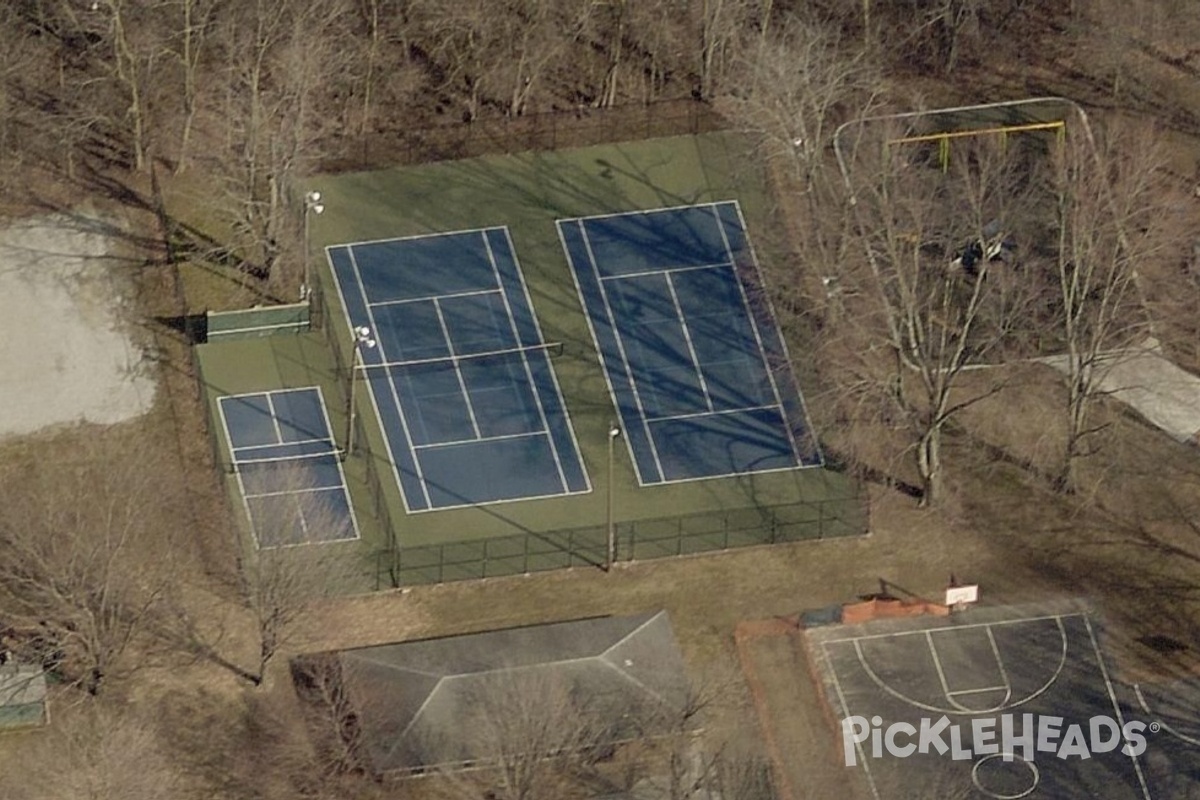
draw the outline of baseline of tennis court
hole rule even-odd
[[[791,469],[822,464],[787,355],[768,303],[761,295],[757,265],[737,202],[720,203],[559,220],[559,230],[623,426],[640,484],[645,485]]]
[[[339,452],[331,434],[328,416],[319,387],[224,396],[218,402],[232,458],[231,465],[237,477],[258,548],[265,548],[356,539],[360,537],[345,483]]]
[[[332,246],[327,251],[351,327],[369,327],[379,346],[360,349],[363,369],[409,512],[416,512],[495,502],[542,498],[591,491],[559,386],[506,227]]]

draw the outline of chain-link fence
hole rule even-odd
[[[746,508],[622,522],[614,527],[617,561],[632,561],[697,554],[750,546],[823,539],[866,534],[868,521],[865,495],[857,487],[852,495],[841,498],[757,508]],[[512,535],[386,550],[376,553],[376,588],[515,575],[580,566],[601,567],[606,563],[608,532],[604,525],[545,532],[529,532]]]
[[[583,108],[521,116],[476,120],[472,122],[415,129],[394,130],[363,136],[341,143],[339,155],[325,161],[320,167],[322,172],[346,172],[388,166],[409,165],[482,156],[586,146],[669,136],[706,133],[727,128],[728,124],[708,103],[687,99],[674,99],[643,105],[620,106],[606,109]]]

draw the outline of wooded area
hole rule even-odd
[[[806,395],[833,465],[907,493],[923,506],[960,514],[1000,461],[1012,461],[1065,519],[1092,512],[1149,547],[1195,562],[1196,469],[1183,455],[1161,467],[1150,451],[1107,450],[1117,417],[1102,388],[1102,356],[1155,337],[1180,365],[1200,370],[1200,265],[1194,206],[1200,186],[1200,16],[1188,0],[502,0],[8,0],[0,4],[0,205],[16,216],[93,200],[157,215],[158,229],[130,232],[143,280],[164,284],[175,247],[235,265],[261,298],[294,298],[302,281],[303,179],[324,169],[383,167],[522,145],[532,149],[723,128],[746,133],[747,153],[772,176],[778,239],[764,242],[766,281],[786,335],[806,343]],[[222,537],[225,508],[181,477],[204,436],[173,417],[169,436],[85,434],[88,446],[35,447],[0,468],[0,648],[53,670],[79,704],[50,744],[62,757],[32,759],[21,774],[0,775],[0,793],[13,797],[400,797],[409,791],[375,783],[360,769],[340,688],[309,675],[337,747],[316,759],[301,712],[270,689],[310,613],[344,563],[319,557],[299,563],[266,550],[238,564],[213,565],[199,540]],[[439,785],[443,797],[552,798],[587,795],[593,757],[584,720],[554,686],[516,695],[499,687],[474,734],[533,743],[488,774],[453,775]],[[1053,146],[987,139],[965,143],[938,169],[889,156],[887,123],[864,129],[840,169],[832,144],[839,125],[901,111],[1040,95],[1068,96],[1087,110]],[[667,779],[661,796],[684,800],[720,787],[725,800],[768,797],[761,758],[713,736],[696,747],[690,717],[628,764],[627,784]],[[1045,356],[1047,341],[1065,358],[1065,384],[1030,448],[998,442],[971,415],[996,405],[1022,376],[990,367]],[[152,741],[124,702],[142,690],[132,676],[180,664],[217,673],[245,695],[191,698],[166,713],[181,741]],[[197,178],[220,191],[195,201],[191,219],[168,218],[161,197]],[[179,346],[160,355],[170,382],[188,371]],[[962,453],[947,455],[955,440],[990,460],[976,475]],[[168,415],[193,402],[189,386],[166,401]],[[1130,496],[1154,485],[1134,513]]]

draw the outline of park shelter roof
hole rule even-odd
[[[439,766],[492,763],[521,736],[521,719],[561,719],[564,728],[584,717],[598,721],[606,744],[661,732],[673,722],[678,725],[689,697],[684,665],[666,611],[633,616],[593,618],[348,650],[339,654],[342,678],[356,710],[363,749],[374,772],[419,771]],[[557,747],[571,742],[538,742],[531,735],[529,748]]]

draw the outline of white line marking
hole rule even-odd
[[[790,374],[800,404],[806,433],[817,456],[817,464],[801,464],[802,467],[824,467],[825,460],[816,432],[812,424],[803,391],[793,367],[793,361],[786,338],[778,322],[779,318],[775,311],[773,302],[765,287],[760,264],[750,233],[738,201],[730,201],[736,210],[745,243],[750,256],[752,270],[763,289],[762,297],[767,309],[767,315],[778,336],[785,362],[784,367]],[[750,307],[752,326],[758,331],[757,321]],[[739,275],[738,284],[743,286]],[[775,374],[771,370],[772,380]]]
[[[369,306],[374,307],[401,305],[432,301],[433,300],[455,299],[465,297],[493,294],[500,292],[500,289],[482,289],[480,290],[472,290],[441,295],[432,295],[413,298],[409,298],[371,302]]]
[[[539,389],[533,378],[531,366],[527,358],[523,354],[521,359],[530,394],[533,396],[542,428],[548,435],[551,453],[558,473],[563,492],[570,493],[562,464],[550,430]],[[521,334],[517,327],[511,304],[504,289],[504,283],[490,242],[487,237],[487,232],[483,232],[483,239],[488,258],[498,284],[501,288],[501,298],[508,316],[508,325],[519,347],[521,344]],[[534,312],[530,306],[529,310],[531,317]]]
[[[414,442],[403,405],[401,404],[393,376],[389,373],[387,377],[387,383],[407,441],[405,447],[410,453],[425,503],[427,509],[431,504],[429,492],[423,472],[422,466],[413,447]],[[370,325],[371,330],[376,338],[381,360],[387,360],[376,321],[367,296],[361,272],[352,248],[347,248],[349,259]],[[403,483],[400,477],[393,450],[393,443],[384,424],[376,402],[376,411],[380,429],[388,449],[389,460],[392,464],[398,487],[407,507],[408,506]],[[375,385],[373,381],[368,380],[368,391],[375,403]],[[351,329],[355,327],[350,315],[349,307],[343,304]],[[350,368],[353,374],[355,355],[352,349],[350,356]]]
[[[620,406],[610,372],[607,360],[597,334],[592,318],[592,313],[583,290],[574,260],[567,245],[564,229],[567,224],[582,225],[578,220],[556,220],[556,226],[563,251],[568,261],[569,269],[591,338],[597,355],[613,406],[613,412],[616,417],[621,418]],[[625,446],[639,486],[647,485],[642,474],[629,436],[623,436]],[[583,464],[582,455],[580,450],[580,461],[586,475],[586,469]],[[618,340],[614,326],[612,332],[614,340]],[[622,418],[621,422],[624,426],[627,422]],[[630,390],[632,393],[632,381]]]
[[[381,239],[346,242],[328,246],[326,250],[335,247],[345,247],[349,248],[368,245],[383,244],[412,241],[416,240],[444,238],[475,233],[490,229],[485,227],[429,233],[413,234],[404,236]]]
[[[544,355],[541,356],[545,361],[545,366],[550,374],[553,385],[574,450],[573,456],[585,481],[585,492],[592,492],[592,486],[570,416],[554,367],[549,358]],[[508,228],[502,227],[513,263],[516,268],[523,295],[533,323],[538,343],[544,343],[545,339],[514,244]],[[569,270],[572,274],[574,280],[574,270]],[[569,492],[569,486],[564,489]]]
[[[823,647],[823,654],[825,658],[826,674],[831,676],[834,684],[835,691],[842,709],[841,719],[846,719],[852,715],[848,706],[838,673],[832,662],[832,657],[827,647]],[[862,766],[867,778],[869,787],[872,797],[876,800],[880,800],[880,795],[869,766],[870,761],[862,746],[862,742],[856,742],[857,760]]]
[[[455,373],[476,439],[482,438],[471,401],[469,393],[466,388],[465,378],[462,373],[460,363],[456,360],[451,360]],[[439,300],[435,298],[433,303],[440,327],[445,338],[448,352],[453,353],[453,345]]]
[[[953,702],[949,708],[922,702],[906,695],[893,687],[875,672],[862,650],[861,642],[871,638],[883,638],[899,634],[888,634],[878,637],[860,637],[837,641],[847,641],[852,642],[861,667],[866,674],[881,690],[911,706],[936,714],[963,714],[963,709]],[[970,714],[990,713],[1005,708],[1014,708],[1030,701],[1045,693],[1058,678],[1065,666],[1068,643],[1061,615],[1047,618],[1055,621],[1059,630],[1061,643],[1059,662],[1046,682],[1032,693],[1008,705],[982,710],[968,710]],[[945,694],[946,685],[940,662],[935,653],[931,653],[934,657],[935,664]],[[911,632],[923,635],[928,643],[929,629]],[[961,628],[938,628],[935,632],[956,630]],[[1008,621],[1000,624],[1014,624],[1028,620]],[[976,626],[986,626],[998,623],[980,623]]]
[[[670,275],[665,275],[664,279],[681,329],[685,339],[693,370],[697,376],[702,393],[709,411],[713,411],[714,407],[707,383],[702,371],[700,362],[680,303]]]
[[[414,446],[414,449],[421,450],[434,449],[457,445],[480,444],[511,439],[527,438],[538,436],[545,436],[550,433],[546,430],[509,434],[471,439],[465,439],[431,443]]]
[[[1102,675],[1106,689],[1119,725],[1123,731],[1125,724],[1124,717],[1110,677],[1089,616],[1083,613],[1083,620],[1092,646],[1093,652]],[[1130,753],[1129,757],[1132,763],[1145,800],[1152,800],[1147,783],[1137,756]]]
[[[699,209],[736,201],[711,201],[706,203],[683,204],[645,209],[638,209],[622,212],[612,212],[575,218],[567,221],[585,221],[605,219],[619,217],[646,216],[664,212],[678,211],[692,209]]]
[[[763,406],[754,406],[732,409],[714,410],[667,416],[648,418],[648,422],[658,422],[692,418],[696,417],[735,414],[752,411],[779,409],[782,417],[783,415],[783,410],[780,406],[774,405],[767,405]]]
[[[605,282],[622,279],[681,273],[703,270],[725,268],[733,266],[733,262],[720,262],[711,264],[664,268],[614,275],[601,276],[600,280]]]
[[[617,318],[613,311],[605,285],[600,280],[599,265],[594,255],[587,231],[581,220],[578,227],[589,258],[589,265],[597,279],[601,296],[623,364],[634,398],[654,461],[661,477],[665,476],[654,439],[648,423],[638,384],[632,373],[622,335],[617,323]]]

